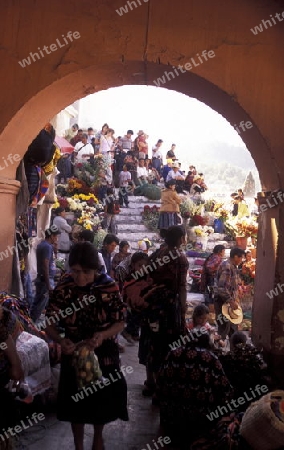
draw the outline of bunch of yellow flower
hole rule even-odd
[[[76,194],[71,198],[81,200],[83,201],[87,201],[92,199],[95,203],[99,203],[97,197],[93,194],[89,193],[88,195],[82,194]]]
[[[82,225],[85,229],[92,230],[94,225],[95,225],[94,220],[94,219],[93,215],[85,212],[82,212],[81,217],[77,219],[77,223],[80,225]]]
[[[58,200],[52,205],[52,209],[53,207],[55,209],[60,207],[60,202],[59,204]]]
[[[82,184],[78,181],[76,179],[72,179],[72,178],[68,180],[68,190],[78,189],[82,188]]]

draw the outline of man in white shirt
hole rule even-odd
[[[152,165],[157,171],[160,176],[161,174],[161,168],[163,156],[161,151],[160,149],[162,145],[163,141],[162,139],[159,139],[156,144],[152,149]]]
[[[82,139],[82,141],[77,143],[75,146],[74,151],[75,152],[77,153],[75,162],[88,162],[90,155],[94,155],[94,149],[92,145],[88,143],[88,136],[87,134],[83,134]]]
[[[137,168],[137,176],[138,180],[147,181],[149,173],[148,172],[146,167],[145,166],[145,160],[143,159],[139,159],[139,166]]]
[[[171,180],[175,180],[177,181],[176,188],[176,192],[178,193],[182,193],[184,184],[185,176],[183,176],[179,169],[180,169],[179,164],[178,162],[174,162],[172,165],[172,170],[170,170],[167,176],[166,181],[167,182]]]
[[[170,170],[167,176],[166,180],[167,182],[173,179],[176,180],[185,180],[185,178],[181,173],[179,170],[179,164],[176,162],[172,164],[172,170]]]
[[[92,139],[95,139],[95,136],[94,131],[92,127],[89,127],[87,131],[88,137],[88,143],[92,144]]]

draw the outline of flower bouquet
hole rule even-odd
[[[158,229],[159,212],[159,208],[155,205],[152,207],[148,206],[150,205],[144,205],[144,211],[140,214],[142,214],[142,219],[146,227],[147,227],[152,231],[157,231]]]
[[[192,228],[192,232],[196,235],[195,246],[196,248],[201,251],[205,251],[207,247],[208,242],[208,238],[210,234],[214,233],[214,229],[212,227],[204,226],[198,225],[200,226],[195,226]]]
[[[98,229],[98,230],[95,234],[94,240],[94,244],[97,249],[100,249],[102,246],[103,241],[107,233],[106,231],[102,229]]]
[[[54,209],[61,207],[65,209],[66,211],[70,211],[69,203],[67,198],[63,197],[57,196],[57,200],[52,206],[53,210]]]
[[[188,218],[193,214],[195,205],[194,205],[193,201],[187,198],[188,199],[183,200],[183,201],[180,205],[180,213],[182,217],[183,218]]]
[[[66,187],[66,195],[72,196],[78,194],[83,194],[88,195],[93,194],[95,193],[94,188],[85,182],[86,181],[75,177],[68,179],[68,183]]]
[[[245,219],[240,222],[237,222],[237,228],[242,232],[245,237],[250,237],[257,238],[258,228],[258,223],[253,219]]]
[[[204,206],[204,211],[207,212],[214,212],[214,209],[216,204],[216,200],[213,199],[209,199],[205,201]]]
[[[253,219],[242,219],[244,220],[232,221],[234,220],[228,221],[226,223],[226,228],[229,230],[233,237],[244,237],[249,238],[247,237],[252,237],[257,238],[258,226],[257,222]]]
[[[199,226],[196,226],[192,227],[192,231],[194,232],[196,236],[201,237],[207,237],[211,234],[215,232],[214,231],[213,227],[205,226],[197,225]]]
[[[194,227],[197,226],[205,226],[208,222],[209,218],[205,216],[201,216],[200,214],[197,214],[193,215],[190,222],[190,226]]]
[[[83,211],[79,218],[78,217],[75,223],[82,226],[85,229],[94,231],[98,231],[98,230],[101,226],[101,219],[99,215],[88,212]]]
[[[86,202],[88,206],[93,206],[99,203],[98,199],[97,198],[94,194],[90,193],[88,194],[74,194],[76,195],[72,196],[72,199],[77,200],[84,202]]]
[[[215,213],[217,219],[219,219],[223,221],[224,222],[229,219],[229,211],[227,210],[223,207],[222,207],[218,209],[217,208],[216,215]]]

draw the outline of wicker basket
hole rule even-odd
[[[251,447],[255,450],[276,450],[283,448],[284,444],[284,423],[276,416],[271,408],[271,406],[276,396],[281,398],[281,401],[284,401],[284,391],[278,390],[267,394],[257,401],[251,404],[244,414],[240,429],[240,433]]]

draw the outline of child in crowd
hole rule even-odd
[[[119,252],[115,254],[112,260],[112,278],[116,279],[117,282],[115,270],[118,265],[123,261],[130,256],[131,256],[131,253],[129,251],[130,245],[128,241],[124,240],[121,240],[119,246]]]
[[[117,201],[115,196],[114,189],[109,187],[106,192],[106,196],[104,200],[105,206],[104,205],[105,221],[105,225],[106,231],[112,233],[112,234],[116,234],[116,215],[119,214],[120,210],[118,201]]]
[[[220,337],[216,332],[216,328],[210,325],[208,319],[209,321],[209,310],[207,306],[202,304],[196,306],[193,311],[192,318],[187,324],[187,328],[190,330],[201,330],[201,328],[204,332],[206,331],[210,334],[211,340],[213,344],[218,343],[221,348],[225,345],[224,341],[220,339]]]
[[[120,186],[119,193],[119,201],[121,208],[125,203],[125,205],[128,209],[128,202],[129,204],[128,195],[128,189],[129,183],[131,180],[131,176],[130,172],[129,172],[126,164],[124,164],[123,169],[124,170],[120,172],[119,177],[119,188]]]

